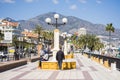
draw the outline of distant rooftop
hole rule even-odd
[[[0,26],[11,26],[16,27],[20,24],[17,22],[12,22],[2,19],[4,20],[0,20],[1,23]]]

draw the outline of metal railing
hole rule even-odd
[[[108,66],[111,67],[112,67],[113,62],[116,66],[115,66],[117,70],[119,70],[120,72],[120,59],[118,58],[111,57],[97,54],[89,53],[90,52],[86,52],[82,55],[84,55],[84,54],[88,56],[88,58],[92,58],[91,59],[93,58],[98,60],[99,63],[101,58],[102,61],[104,65],[105,61],[109,62],[108,63]]]

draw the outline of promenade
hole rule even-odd
[[[120,80],[120,71],[115,70],[111,70],[106,68],[102,65],[95,62],[87,58],[80,54],[75,54],[74,57],[75,55],[76,65],[76,69],[62,70],[46,70],[38,69],[38,60],[37,62],[29,63],[26,65],[22,66],[0,73],[0,80]]]

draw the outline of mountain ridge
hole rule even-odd
[[[61,14],[57,13],[60,15],[60,19],[58,21],[60,24],[62,21],[61,22],[62,18],[66,17],[68,19],[68,23],[64,26],[59,27],[59,28],[62,32],[66,32],[73,33],[78,31],[80,27],[81,28],[86,28],[88,33],[93,34],[99,35],[108,36],[108,32],[106,31],[105,30],[105,25],[101,24],[95,24],[89,21],[82,19],[72,16],[65,16]],[[41,25],[44,29],[50,30],[52,30],[55,28],[51,26],[46,23],[45,20],[48,16],[49,17],[51,18],[53,23],[55,22],[55,19],[53,17],[56,12],[49,12],[47,13],[41,14],[32,18],[31,18],[27,20],[21,20],[17,21],[20,22],[20,25],[22,29],[31,29],[29,30],[35,29],[36,24],[37,25]],[[119,36],[120,32],[120,29],[118,29],[116,28],[114,33],[112,33],[112,37],[116,37],[120,38]]]

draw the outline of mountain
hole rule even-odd
[[[64,31],[66,32],[73,33],[78,31],[80,27],[81,28],[84,28],[82,27],[86,28],[88,33],[92,34],[101,35],[108,36],[108,32],[105,31],[105,25],[101,24],[95,24],[85,20],[77,18],[78,17],[70,16],[66,16],[59,14],[60,15],[60,19],[57,21],[60,23],[62,23],[62,18],[66,17],[68,19],[68,23],[66,25],[62,26],[59,27],[60,31],[64,32]],[[51,30],[52,30],[55,28],[51,26],[53,25],[48,25],[45,21],[46,18],[48,17],[52,19],[54,21],[52,21],[54,24],[55,20],[53,17],[53,15],[57,12],[50,12],[45,14],[39,15],[37,16],[28,20],[21,20],[19,21],[20,23],[21,28],[24,29],[35,29],[36,24],[37,25],[41,25],[44,29]],[[115,31],[116,32],[112,33],[113,38],[114,37],[120,38],[119,33],[120,35],[120,29],[115,29]]]
[[[9,17],[7,17],[3,19],[11,22],[15,22],[17,21]]]

